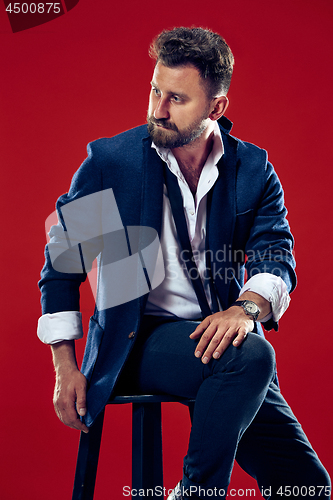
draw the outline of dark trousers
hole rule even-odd
[[[194,356],[196,342],[188,338],[198,323],[184,320],[166,322],[160,318],[146,317],[141,335],[131,355],[121,379],[121,391],[155,394],[169,394],[196,399],[188,450],[184,460],[183,487],[196,498],[225,498],[233,466],[234,458],[246,472],[256,479],[264,497],[273,499],[294,498],[330,498],[330,482],[329,477],[288,405],[282,396],[276,383],[274,349],[265,339],[255,334],[249,334],[244,343],[238,348],[231,345],[218,360],[212,360],[206,365]]]

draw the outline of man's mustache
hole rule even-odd
[[[155,119],[153,116],[149,117],[149,122],[152,124],[159,126],[161,126],[167,129],[173,130],[177,132],[178,132],[178,129],[176,125],[171,123],[166,119]]]

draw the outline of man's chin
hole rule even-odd
[[[161,126],[154,125],[153,127],[148,127],[149,134],[152,140],[157,147],[172,148],[175,143],[177,139],[177,134],[175,131],[165,128]]]

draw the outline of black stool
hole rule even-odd
[[[161,416],[161,402],[177,402],[188,405],[192,419],[194,400],[172,396],[158,395],[132,395],[130,396],[117,396],[109,400],[107,404],[121,404],[132,403],[132,488],[137,490],[142,489],[153,489],[158,486],[163,488],[162,441]],[[100,446],[105,410],[103,410],[89,430],[87,434],[81,432],[76,468],[72,500],[93,500]]]

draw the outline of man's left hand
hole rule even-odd
[[[195,356],[202,359],[203,364],[207,364],[211,358],[218,359],[232,342],[237,348],[245,339],[248,333],[252,331],[254,327],[254,321],[239,307],[231,307],[225,311],[212,314],[204,319],[190,336],[191,339],[197,339],[202,336],[195,350]]]

